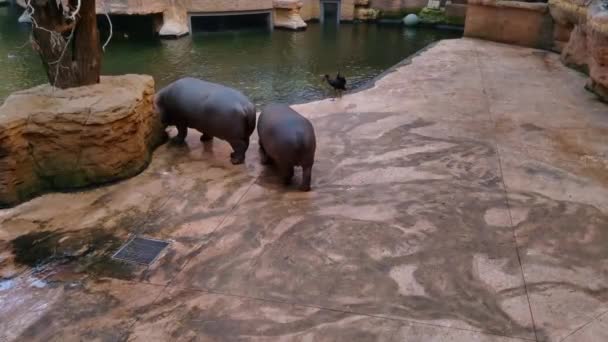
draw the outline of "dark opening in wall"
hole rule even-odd
[[[321,21],[325,24],[338,24],[340,19],[340,4],[341,4],[340,0],[321,0],[320,2],[321,18],[320,16]]]
[[[154,37],[157,33],[162,23],[162,14],[154,14],[152,15],[110,15],[110,19],[112,24],[113,39],[130,38],[147,38]],[[110,32],[110,24],[107,17],[104,15],[98,15],[97,18],[99,28],[102,41],[105,41]]]
[[[190,16],[192,32],[209,32],[233,30],[262,29],[270,29],[271,18],[270,13],[253,13],[241,14],[219,15],[193,14]]]

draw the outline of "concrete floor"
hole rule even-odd
[[[194,341],[239,340],[268,341],[608,341],[608,108],[584,90],[584,77],[560,64],[557,54],[466,39],[444,41],[380,79],[373,88],[332,100],[294,106],[313,121],[318,136],[312,193],[283,188],[272,172],[259,165],[256,140],[252,143],[245,166],[230,166],[228,145],[217,140],[202,147],[195,132],[188,137],[188,147],[160,147],[150,168],[139,176],[118,184],[82,193],[46,195],[12,209],[0,211],[0,341]],[[132,233],[173,242],[160,259],[149,268],[121,264],[108,258]]]

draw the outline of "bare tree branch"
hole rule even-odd
[[[113,36],[113,24],[110,17],[107,9],[106,4],[104,0],[102,0],[102,6],[104,10],[104,13],[108,21],[110,30],[109,35],[109,36],[106,41],[103,45],[102,47],[102,51],[105,52],[105,49],[106,47],[110,42]]]

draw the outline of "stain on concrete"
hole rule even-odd
[[[520,127],[529,132],[543,131],[544,130],[543,128],[531,123],[520,124]]]
[[[131,266],[111,259],[111,255],[116,251],[123,242],[112,235],[102,230],[88,230],[73,232],[53,232],[49,231],[35,232],[19,236],[11,241],[15,262],[37,270],[40,272],[46,268],[61,266],[68,267],[75,273],[83,272],[92,275],[103,277],[108,276],[123,279],[133,278],[130,272]]]

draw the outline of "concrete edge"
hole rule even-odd
[[[390,74],[397,71],[401,68],[410,65],[413,61],[413,59],[418,57],[422,55],[433,48],[445,39],[443,39],[438,41],[431,43],[418,51],[402,60],[396,64],[390,67],[378,75],[359,86],[355,88],[351,91],[346,92],[346,94],[354,94],[358,93],[374,88],[377,82],[385,77]]]
[[[438,44],[444,40],[449,40],[447,39],[443,39],[438,41],[433,42],[388,68],[378,75],[355,88],[349,91],[347,91],[343,94],[346,95],[355,94],[374,88],[377,82],[392,73],[403,67],[411,64],[414,58],[416,58],[433,48]],[[327,100],[332,97],[326,97],[316,100],[299,102],[289,103],[289,106],[303,105]],[[464,39],[462,38],[453,38],[456,39]]]

